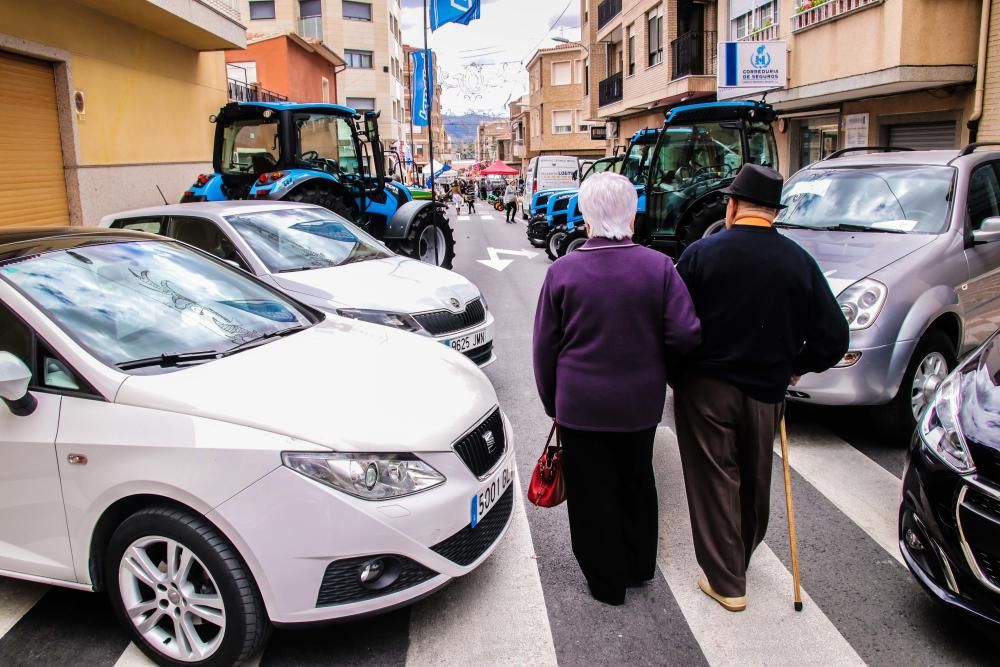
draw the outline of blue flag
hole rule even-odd
[[[432,60],[430,49],[411,52],[412,66],[413,86],[411,103],[412,113],[412,122],[414,126],[429,126],[431,110],[431,96],[428,91],[433,91],[433,77],[431,65]]]
[[[480,0],[430,0],[430,18],[432,31],[448,23],[458,23],[466,26],[473,20],[480,18]]]

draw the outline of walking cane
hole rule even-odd
[[[799,567],[793,501],[791,487],[790,467],[788,457],[788,442],[784,415],[781,417],[779,427],[782,455],[787,515],[790,544],[790,550],[792,565],[794,605],[795,610],[801,612],[803,608],[801,597]]]

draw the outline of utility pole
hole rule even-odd
[[[433,121],[433,93],[432,88],[434,84],[432,79],[433,73],[433,62],[429,58],[430,55],[428,45],[428,9],[427,0],[423,0],[423,26],[424,48],[424,58],[427,75],[425,89],[425,94],[427,99],[428,119],[428,143],[430,174],[430,183],[432,202],[436,200],[434,177]]]

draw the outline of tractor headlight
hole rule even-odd
[[[924,447],[947,465],[960,474],[968,474],[975,471],[975,465],[967,446],[959,417],[962,389],[961,384],[963,375],[960,368],[954,372],[943,382],[920,418],[917,428],[920,439]]]
[[[335,312],[341,316],[387,326],[401,330],[413,332],[419,331],[421,328],[410,315],[387,311],[364,309],[339,309]]]
[[[411,454],[373,454],[294,452],[282,452],[282,461],[285,466],[307,477],[355,497],[365,500],[381,500],[401,497],[430,489],[443,483],[446,478],[430,465]]]
[[[858,281],[843,291],[837,298],[838,302],[851,330],[860,330],[871,326],[879,314],[886,300],[888,290],[884,284],[869,278],[866,278]]]

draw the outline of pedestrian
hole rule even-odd
[[[624,602],[626,587],[641,585],[655,576],[658,523],[657,497],[652,466],[652,450],[656,427],[663,415],[668,367],[698,344],[700,327],[689,295],[668,256],[631,242],[637,202],[635,187],[621,175],[604,173],[587,180],[579,190],[579,204],[589,238],[581,248],[550,265],[541,290],[534,325],[533,356],[536,385],[546,413],[556,421],[564,445],[563,462],[572,548],[594,599],[616,606]]]
[[[451,188],[451,196],[452,202],[455,207],[456,211],[456,216],[461,215],[461,206],[463,202],[463,198],[461,192],[457,183]]]
[[[509,224],[516,224],[517,196],[517,191],[512,183],[508,181],[503,195],[503,199],[506,215],[506,222]]]
[[[754,551],[764,538],[768,520],[773,446],[776,428],[783,414],[786,388],[806,372],[822,372],[841,360],[848,349],[848,325],[822,272],[807,251],[774,229],[773,222],[781,207],[782,176],[767,167],[747,163],[724,193],[729,194],[725,230],[691,244],[683,253],[677,267],[690,292],[702,325],[702,342],[685,363],[674,388],[674,411],[696,555],[702,570],[697,582],[701,590],[729,611],[742,611],[746,606],[746,571]]]

